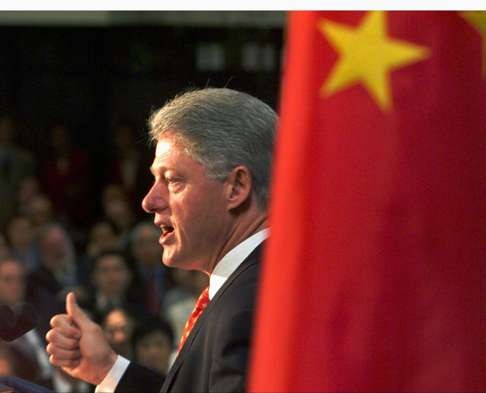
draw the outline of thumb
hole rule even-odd
[[[66,297],[66,309],[67,313],[72,320],[78,327],[82,329],[87,324],[91,322],[89,318],[83,310],[78,306],[74,292],[69,292]]]

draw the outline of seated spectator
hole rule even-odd
[[[161,261],[162,251],[158,241],[160,234],[160,229],[156,227],[153,223],[145,221],[140,223],[135,226],[131,233],[130,240],[130,248],[134,263],[141,281],[142,287],[144,290],[144,300],[147,311],[152,315],[160,315],[162,300],[164,296],[166,269]]]
[[[41,193],[41,191],[38,178],[34,176],[27,176],[20,181],[17,191],[17,209],[18,213],[24,215],[28,215],[29,211],[29,207],[30,203],[33,198]]]
[[[32,225],[30,221],[27,217],[20,215],[15,215],[9,219],[6,225],[6,234],[12,256],[23,263],[27,270],[29,272],[36,269],[39,264],[35,250],[33,238],[34,237]]]
[[[118,249],[120,246],[120,240],[115,226],[109,221],[104,220],[93,225],[90,230],[88,236],[88,243],[86,246],[86,253],[88,257],[94,258],[98,254],[104,251]]]
[[[36,327],[7,345],[11,354],[15,359],[14,363],[18,365],[14,371],[17,376],[42,384],[51,384],[52,369],[45,350],[45,343],[43,335]],[[21,262],[11,258],[0,260],[0,303],[13,307],[20,303],[25,301],[25,290],[26,286],[25,273],[25,269]]]
[[[52,202],[50,200],[45,194],[39,194],[34,196],[30,199],[28,204],[26,208],[27,212],[26,216],[29,217],[35,232],[36,231],[43,226],[44,226],[54,221],[54,218]]]
[[[131,341],[135,322],[134,319],[127,310],[118,307],[113,309],[107,313],[103,320],[102,325],[103,331],[114,351],[123,356],[129,359],[132,359],[132,352]]]
[[[136,328],[132,339],[134,354],[134,361],[165,376],[168,372],[171,354],[174,346],[174,339],[173,332],[169,324],[165,321],[158,317],[151,317],[141,322]]]
[[[69,235],[59,223],[52,223],[39,228],[37,235],[37,248],[39,263],[39,267],[28,275],[28,297],[38,308],[41,314],[49,317],[58,312],[63,312],[65,299],[66,294],[70,291],[74,291],[81,301],[86,298],[86,293],[80,285],[75,251],[71,239]],[[47,331],[50,328],[48,324],[43,324],[42,329]]]
[[[142,306],[133,290],[129,290],[132,279],[132,273],[129,268],[125,255],[118,251],[113,250],[103,252],[95,257],[93,261],[91,277],[91,281],[93,288],[91,295],[86,302],[79,302],[92,315],[95,320],[100,321],[103,315],[113,308],[118,307],[126,308],[131,312],[137,314],[144,311]]]
[[[102,196],[102,202],[104,218],[114,224],[117,230],[120,235],[120,239],[122,246],[126,245],[128,241],[129,232],[134,224],[134,216],[133,211],[128,201],[127,195],[121,186],[116,184],[109,184],[103,189]]]

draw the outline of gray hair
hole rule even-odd
[[[158,141],[164,132],[170,131],[181,137],[185,143],[189,154],[203,165],[211,178],[224,181],[232,169],[238,165],[246,166],[251,173],[254,193],[259,207],[263,209],[267,207],[275,131],[277,116],[273,109],[258,99],[248,94],[225,88],[205,88],[205,89],[189,91],[172,99],[159,110],[153,113],[149,120],[150,134],[152,141]]]

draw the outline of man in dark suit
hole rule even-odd
[[[154,222],[161,230],[159,242],[163,249],[163,262],[166,266],[201,271],[209,275],[210,285],[201,296],[182,336],[179,354],[163,383],[161,378],[147,370],[115,354],[109,347],[98,326],[91,321],[77,305],[73,294],[69,294],[66,300],[67,313],[52,318],[52,329],[47,335],[50,361],[72,375],[97,385],[97,392],[128,392],[133,391],[156,392],[239,392],[245,389],[261,244],[267,236],[267,200],[276,116],[273,110],[254,97],[228,89],[204,89],[189,92],[175,98],[154,114],[150,119],[151,137],[157,144],[151,171],[154,177],[154,183],[142,203],[144,210],[154,214]]]

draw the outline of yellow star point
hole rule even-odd
[[[465,11],[460,14],[480,33],[482,40],[482,74],[483,78],[486,77],[486,11]]]
[[[329,96],[358,83],[362,83],[371,96],[382,110],[386,111],[391,109],[392,103],[389,73],[393,70],[421,60],[429,56],[429,50],[424,47],[404,41],[391,38],[386,34],[385,12],[381,11],[374,11],[368,13],[358,27],[353,27],[324,19],[319,23],[318,28],[339,54],[339,59],[321,89],[321,93],[325,96]]]

